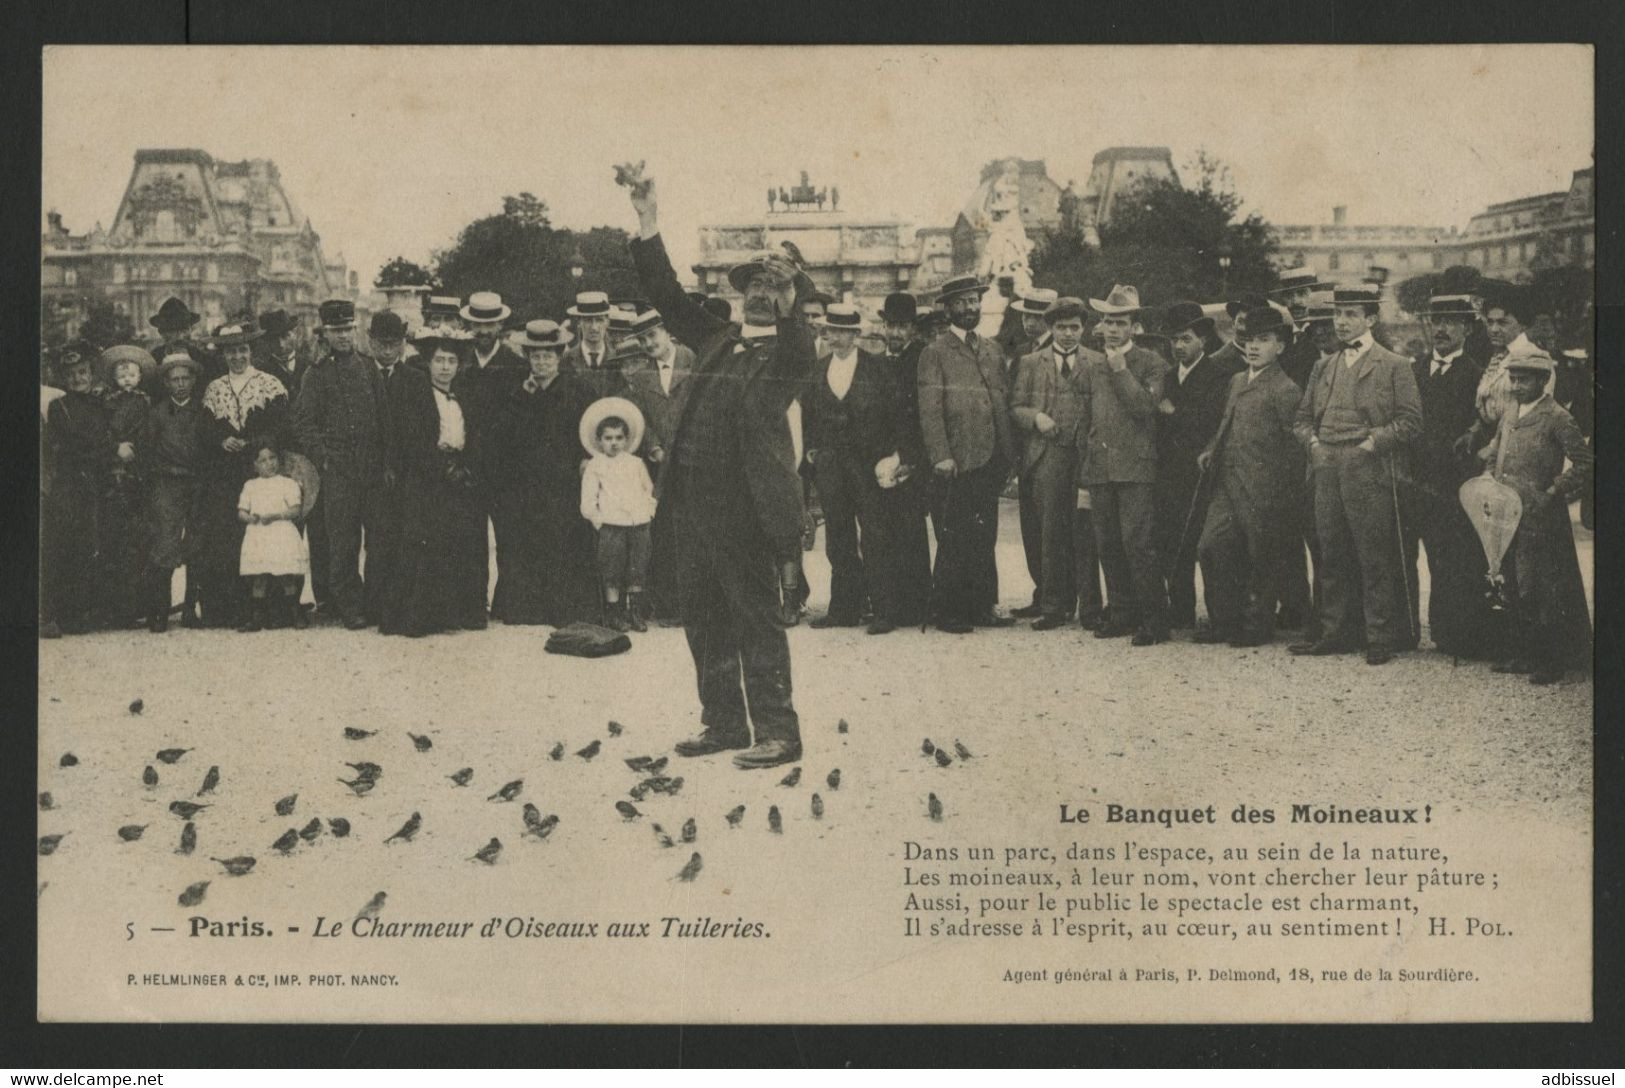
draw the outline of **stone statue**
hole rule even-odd
[[[831,186],[830,191],[831,210],[834,211],[838,208],[839,194],[838,187]]]
[[[817,192],[815,198],[818,209],[822,211],[828,194],[824,188],[820,188]]]
[[[1019,163],[1012,159],[1005,162],[1002,173],[992,181],[983,209],[988,229],[987,243],[978,272],[980,276],[994,278],[1011,277],[1018,294],[1031,286],[1031,275],[1028,259],[1033,248],[1020,214]]]
[[[770,214],[774,209],[775,202],[777,198],[777,194],[774,188],[769,187],[767,191],[767,199],[769,206]]]

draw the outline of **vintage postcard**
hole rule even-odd
[[[44,51],[37,1017],[48,1022],[1313,1022],[1588,1021],[1592,1018],[1593,56],[1589,47],[61,47]]]

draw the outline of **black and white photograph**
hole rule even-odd
[[[38,1019],[50,1023],[1299,1023],[1590,1022],[1592,1014],[1595,248],[1593,49],[1589,46],[49,46],[43,51],[37,805]]]

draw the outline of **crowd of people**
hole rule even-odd
[[[1143,647],[1188,628],[1195,642],[1258,647],[1293,629],[1292,654],[1360,653],[1374,666],[1421,645],[1418,555],[1425,551],[1431,588],[1426,626],[1437,649],[1548,683],[1590,660],[1590,627],[1567,507],[1590,488],[1592,456],[1579,424],[1552,396],[1553,359],[1526,337],[1535,306],[1524,289],[1433,297],[1424,318],[1432,350],[1408,359],[1377,340],[1380,286],[1331,287],[1303,268],[1283,273],[1278,291],[1217,306],[1176,299],[1150,306],[1126,283],[1087,300],[1037,288],[1015,294],[998,336],[981,335],[988,284],[966,276],[942,284],[931,306],[902,291],[886,298],[875,325],[772,255],[740,266],[730,278],[746,304],[680,291],[652,226],[633,250],[647,297],[621,299],[585,290],[563,314],[510,328],[511,308],[495,293],[426,298],[418,332],[390,310],[371,315],[363,341],[351,301],[321,304],[318,357],[306,363],[295,350],[299,323],[282,311],[242,316],[194,339],[199,316],[173,297],[151,318],[158,347],[68,345],[51,355],[42,389],[42,634],[138,625],[258,629],[312,622],[300,601],[308,578],[319,618],[404,636],[505,624],[687,625],[701,685],[738,687],[738,660],[804,617],[808,589],[801,561],[818,510],[830,567],[829,606],[812,628],[863,627],[872,636],[924,625],[958,635],[1026,620],[1040,633],[1075,625]],[[1522,520],[1497,574],[1457,494],[1462,482],[1485,472],[1519,493]],[[1013,481],[1032,599],[1003,615],[994,555],[1001,501]],[[730,626],[731,654],[710,678],[697,614],[738,596],[741,580],[776,607]],[[745,690],[758,723],[788,697],[787,657],[782,692]],[[688,504],[666,502],[668,469],[690,483]],[[789,313],[761,301],[775,289],[795,291]],[[773,564],[761,575],[742,549],[748,541]],[[1219,309],[1231,319],[1232,341],[1219,337]]]

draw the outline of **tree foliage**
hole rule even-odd
[[[1268,224],[1256,213],[1237,219],[1242,200],[1233,188],[1227,167],[1202,151],[1186,171],[1197,182],[1188,189],[1171,179],[1148,179],[1116,198],[1110,221],[1099,229],[1100,246],[1089,246],[1074,228],[1049,232],[1040,242],[1032,260],[1035,284],[1080,297],[1103,297],[1114,283],[1135,285],[1146,305],[1162,305],[1180,298],[1207,302],[1272,289],[1279,281],[1270,258],[1276,248]],[[1219,261],[1222,252],[1231,257],[1227,276]]]
[[[422,266],[401,256],[395,256],[381,268],[374,281],[377,288],[435,286],[434,274]]]
[[[617,297],[637,294],[637,276],[631,265],[626,232],[617,228],[595,227],[583,232],[552,228],[547,205],[531,193],[504,197],[502,213],[481,218],[464,227],[453,245],[435,254],[435,274],[446,292],[466,297],[476,291],[497,291],[519,321],[543,317],[560,319],[578,290],[604,290]],[[579,283],[570,273],[571,260],[579,246],[585,272]]]
[[[128,315],[118,313],[110,300],[98,298],[89,303],[86,320],[81,324],[79,334],[81,339],[99,351],[114,345],[135,342],[135,332],[132,320]]]

